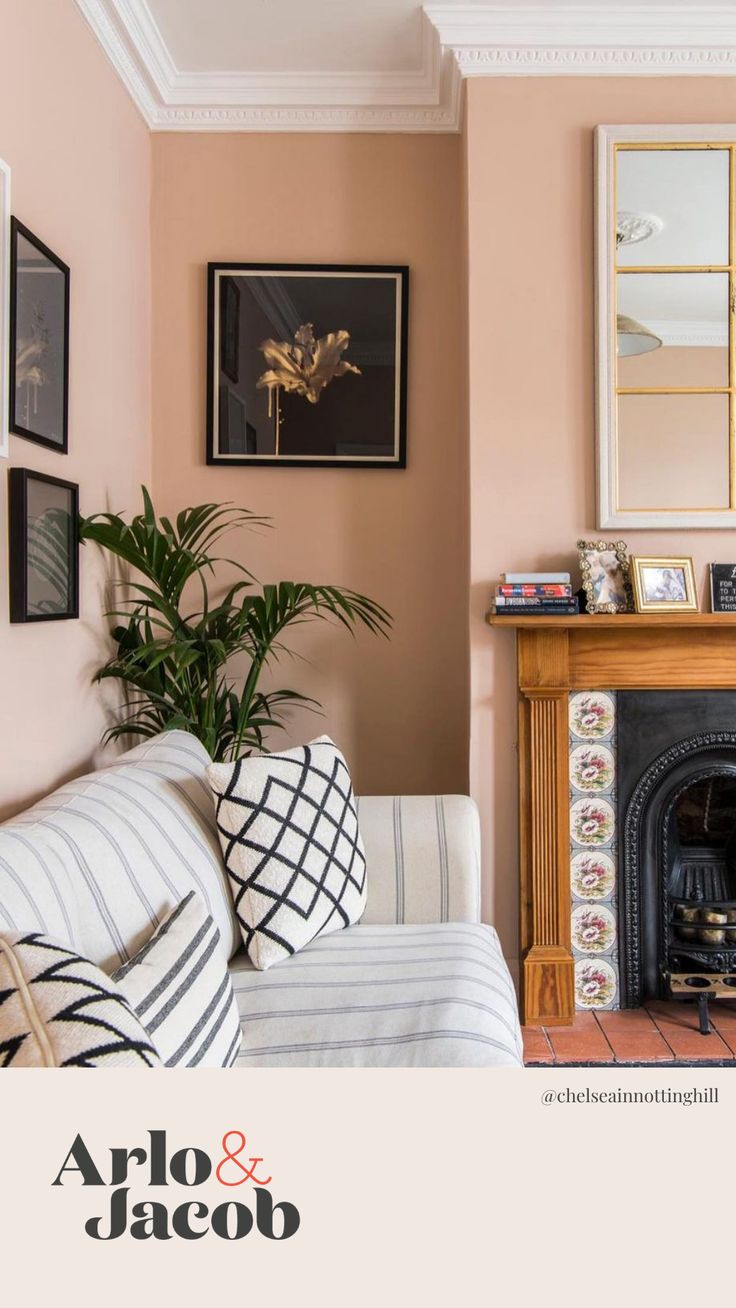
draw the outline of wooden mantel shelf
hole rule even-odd
[[[555,628],[564,630],[573,629],[581,631],[598,628],[630,628],[685,627],[694,628],[736,626],[736,613],[667,613],[645,614],[585,614],[564,616],[546,615],[535,617],[489,613],[486,620],[490,625],[513,628]]]
[[[520,884],[523,1021],[531,1025],[567,1025],[574,1017],[574,983],[570,933],[569,746],[568,703],[571,690],[736,690],[736,614],[665,613],[525,617],[488,614],[491,626],[514,628],[516,636],[519,713]]]

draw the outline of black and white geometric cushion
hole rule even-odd
[[[161,1067],[161,1061],[148,1035],[115,983],[92,963],[40,933],[0,935],[0,1067],[77,1067],[144,1068]]]
[[[253,965],[262,971],[299,950],[318,935],[333,932],[359,921],[366,903],[366,863],[349,772],[344,757],[327,736],[308,744],[279,754],[245,757],[232,764],[215,764],[206,770],[216,797],[217,826],[245,944]]]
[[[220,934],[204,903],[194,892],[190,893],[162,922],[149,940],[130,961],[115,972],[113,978],[153,1040],[165,1067],[230,1067],[237,1056],[242,1039],[239,1018],[230,975],[219,948]]]

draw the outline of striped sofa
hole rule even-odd
[[[212,799],[204,771],[210,759],[196,738],[174,730],[139,745],[109,766],[69,783],[0,828],[0,932],[44,931],[111,973],[139,949],[164,915],[193,889],[204,899],[219,929],[223,959],[230,967],[244,1035],[238,1067],[277,1066],[521,1066],[521,1044],[515,995],[494,929],[480,923],[478,817],[472,801],[465,797],[364,797],[359,800],[359,818],[367,856],[369,902],[360,925],[317,939],[298,954],[264,972],[255,971],[244,952],[217,840]]]

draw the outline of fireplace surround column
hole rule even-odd
[[[519,632],[518,651],[518,675],[520,694],[519,753],[520,757],[520,832],[522,984],[525,1022],[549,1025],[570,1023],[574,1012],[574,980],[570,936],[568,749],[569,644],[567,631]]]

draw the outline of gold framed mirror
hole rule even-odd
[[[600,126],[596,132],[597,170],[597,380],[598,527],[735,527],[736,521],[736,364],[734,321],[736,290],[736,126]]]

